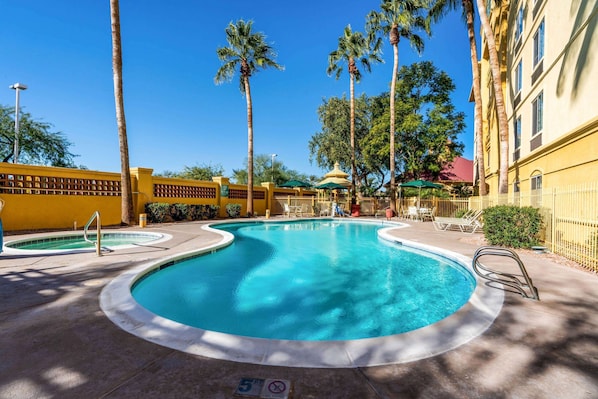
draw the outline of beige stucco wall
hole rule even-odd
[[[505,97],[509,122],[509,191],[513,190],[513,183],[519,179],[521,191],[529,191],[529,184],[524,184],[532,174],[543,173],[543,188],[581,183],[590,179],[598,180],[598,104],[595,99],[598,95],[598,13],[597,0],[583,0],[572,2],[556,0],[540,0],[534,17],[534,0],[510,1],[508,30],[501,32],[508,39],[507,62],[507,75]],[[545,24],[545,35],[543,72],[532,85],[534,35],[542,19]],[[532,139],[533,102],[541,91],[544,96],[542,145],[532,151],[530,143]],[[486,149],[491,152],[485,156],[491,160],[487,175],[490,192],[496,194],[498,183],[497,175],[499,152],[498,140],[494,138]],[[524,8],[524,25],[521,45],[516,52],[515,33],[517,11],[522,4]],[[513,102],[515,95],[515,68],[522,59],[523,78],[520,101],[514,109]],[[514,119],[521,116],[521,144],[518,161],[514,159]],[[490,137],[496,137],[496,123],[489,120]],[[483,62],[482,68],[487,67]]]

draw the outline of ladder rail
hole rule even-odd
[[[472,265],[474,270],[477,275],[492,282],[500,283],[513,289],[525,298],[536,300],[540,300],[537,288],[533,284],[532,280],[519,256],[512,250],[505,248],[490,246],[482,246],[476,250],[473,258]],[[494,270],[481,264],[480,258],[484,256],[500,256],[512,259],[517,263],[521,272],[521,275]]]
[[[85,241],[93,244],[96,248],[96,252],[98,256],[101,256],[101,220],[99,211],[95,211],[90,218],[84,227],[84,239]],[[96,223],[97,233],[97,241],[91,240],[88,236],[88,229],[95,219]]]

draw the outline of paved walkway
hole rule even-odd
[[[5,254],[0,255],[0,399],[13,398],[231,398],[241,378],[277,378],[291,381],[293,388],[292,398],[341,398],[345,399],[422,398],[598,398],[598,277],[594,274],[566,267],[555,262],[552,256],[521,251],[520,255],[540,293],[541,302],[526,300],[515,294],[506,293],[504,307],[495,322],[483,335],[456,349],[435,357],[409,363],[363,368],[339,369],[313,369],[286,367],[260,366],[194,356],[150,343],[125,332],[108,320],[99,307],[98,297],[104,285],[122,272],[148,260],[157,259],[219,241],[218,236],[200,229],[202,223],[152,225],[145,230],[173,234],[173,239],[148,248],[119,250],[100,257],[90,254],[16,257]],[[411,223],[411,228],[397,229],[393,234],[402,238],[425,243],[472,256],[478,245],[468,233],[435,231],[430,223]],[[5,236],[5,242],[21,237]]]

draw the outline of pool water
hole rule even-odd
[[[160,316],[202,329],[259,338],[295,340],[349,340],[392,335],[414,330],[434,323],[454,313],[468,301],[475,287],[475,278],[457,263],[443,257],[380,240],[377,235],[379,224],[311,220],[287,223],[240,223],[215,226],[234,234],[235,240],[231,246],[213,253],[184,260],[144,276],[133,285],[132,294],[141,305]]]
[[[77,235],[70,235],[50,236],[33,239],[24,240],[11,243],[7,243],[7,247],[22,250],[61,250],[84,249],[94,249],[96,244],[85,241],[83,235],[79,234]],[[162,235],[145,233],[101,233],[101,247],[109,247],[138,244],[154,241],[162,237]],[[97,234],[88,234],[88,238],[93,241],[97,241]]]

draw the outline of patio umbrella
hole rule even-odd
[[[315,188],[320,189],[329,189],[333,190],[334,189],[346,189],[348,188],[340,184],[332,182],[325,182],[327,183],[320,184],[316,186],[315,187]]]
[[[309,183],[298,180],[290,180],[280,185],[279,187],[292,188],[298,188],[296,187],[304,188],[308,188],[312,186]]]
[[[418,208],[420,207],[421,193],[421,189],[424,188],[441,188],[444,186],[423,180],[414,180],[408,182],[402,183],[401,182],[400,187],[405,187],[418,188]]]

